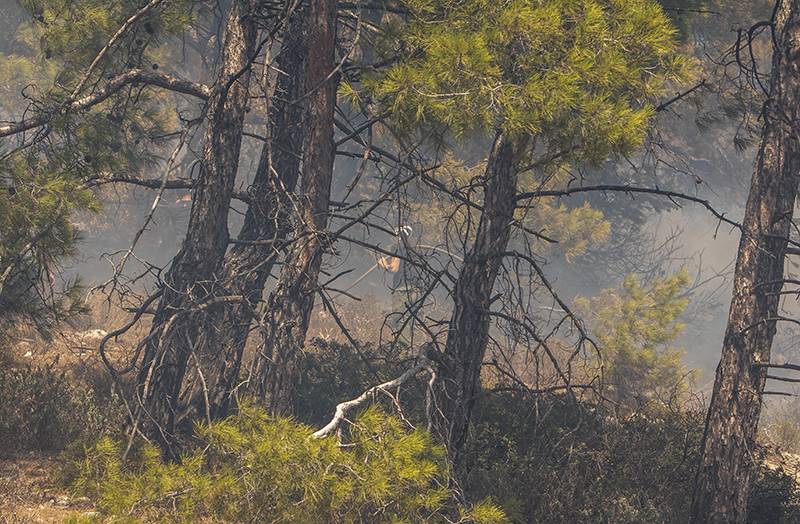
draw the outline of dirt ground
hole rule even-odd
[[[60,523],[70,516],[92,516],[92,505],[85,499],[73,499],[66,489],[58,485],[55,479],[58,470],[58,466],[54,457],[37,453],[26,453],[7,457],[0,457],[0,524]]]

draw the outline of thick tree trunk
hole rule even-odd
[[[436,421],[436,427],[456,464],[466,439],[475,397],[480,387],[480,372],[487,345],[490,325],[489,313],[492,293],[510,237],[514,212],[519,164],[529,144],[528,137],[514,138],[498,134],[493,145],[486,169],[484,203],[474,242],[462,265],[454,292],[454,306],[443,356],[439,371],[439,388],[436,399],[440,420]]]
[[[229,241],[227,222],[229,208],[238,166],[244,117],[248,101],[249,69],[256,40],[255,0],[235,0],[231,5],[227,20],[216,85],[207,109],[208,120],[198,178],[186,237],[164,280],[163,293],[155,315],[138,380],[138,392],[141,402],[136,422],[145,434],[159,443],[167,454],[171,454],[174,437],[175,405],[190,356],[195,346],[196,326],[192,319],[196,309],[208,306],[215,294],[216,273],[224,257]]]
[[[291,217],[289,195],[294,192],[298,178],[303,137],[303,105],[299,103],[305,86],[306,62],[307,54],[305,12],[295,13],[287,28],[275,65],[279,72],[276,86],[271,98],[267,136],[269,141],[264,144],[253,183],[248,192],[251,199],[237,241],[226,255],[221,278],[227,296],[242,296],[245,301],[221,304],[201,327],[202,333],[198,350],[205,384],[196,376],[188,392],[192,400],[189,415],[193,418],[206,415],[210,418],[224,417],[228,413],[240,379],[240,370],[244,348],[252,323],[254,311],[263,294],[266,282],[278,258],[278,252],[289,231]]]
[[[751,471],[767,368],[761,365],[769,362],[784,273],[784,258],[790,231],[800,172],[800,150],[797,133],[800,104],[800,0],[783,0],[777,12],[775,38],[778,47],[774,51],[769,99],[765,107],[762,139],[745,213],[734,279],[734,294],[707,420],[699,468],[695,482],[691,521],[697,523],[745,523]]]
[[[295,229],[292,247],[285,261],[276,288],[269,296],[263,347],[256,357],[251,379],[253,388],[266,402],[269,409],[275,414],[291,414],[294,402],[298,355],[302,350],[306,336],[310,314],[314,304],[323,254],[327,246],[326,230],[335,151],[334,140],[334,109],[338,80],[335,74],[336,0],[312,0],[308,7],[308,69],[305,89],[305,140],[303,144],[300,206],[302,215]]]

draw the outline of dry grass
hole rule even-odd
[[[66,489],[59,483],[57,478],[59,467],[57,462],[52,456],[36,453],[26,453],[0,459],[0,523],[6,524],[31,523],[61,523],[69,516],[90,513],[93,508],[86,498],[72,498]]]

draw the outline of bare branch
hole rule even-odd
[[[720,213],[712,206],[708,200],[678,192],[656,188],[638,187],[634,186],[603,184],[604,185],[584,186],[574,187],[558,190],[543,190],[528,192],[524,192],[517,195],[515,199],[518,201],[544,197],[563,197],[581,193],[600,192],[620,192],[628,194],[638,193],[664,196],[674,201],[676,199],[696,203],[704,207],[714,215],[717,219],[741,230],[741,224],[727,218],[724,213]],[[518,205],[518,207],[527,207],[527,205]]]
[[[775,364],[767,362],[757,362],[752,365],[755,367],[760,367],[775,368],[792,370],[796,371],[800,371],[800,365],[794,364]]]
[[[653,109],[657,112],[663,111],[672,104],[677,102],[699,89],[705,87],[707,82],[706,79],[702,79],[702,80],[687,90],[682,92],[676,93],[676,95],[669,99],[662,102],[657,106]]]
[[[348,413],[364,404],[378,392],[383,392],[400,387],[414,377],[421,371],[426,370],[433,374],[432,363],[428,357],[428,352],[432,346],[429,342],[421,346],[414,366],[405,371],[402,375],[394,379],[372,387],[363,392],[361,395],[351,400],[343,402],[337,405],[334,417],[328,424],[313,434],[313,438],[323,438],[332,434],[338,430],[342,423],[346,421],[346,417]]]
[[[0,126],[0,138],[13,135],[45,125],[56,116],[67,112],[85,110],[104,101],[127,85],[152,85],[171,91],[194,96],[202,100],[206,100],[210,97],[211,89],[207,86],[164,73],[138,69],[134,69],[111,78],[106,85],[87,96],[77,99],[63,107],[57,107],[50,111],[44,111],[30,118]]]
[[[168,180],[162,183],[162,179],[150,178],[143,178],[127,175],[111,175],[109,176],[94,177],[84,182],[83,187],[88,188],[97,187],[108,184],[115,184],[120,183],[138,186],[151,189],[161,189],[163,184],[163,190],[193,190],[196,184],[193,180],[182,178],[172,180]],[[233,191],[233,198],[243,202],[248,203],[252,200],[246,191]]]

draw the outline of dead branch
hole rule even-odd
[[[346,421],[348,413],[357,408],[363,405],[378,392],[387,392],[391,389],[395,389],[403,385],[423,370],[427,370],[429,373],[434,374],[432,363],[428,356],[428,352],[432,347],[430,343],[426,343],[421,346],[414,366],[405,371],[402,375],[394,379],[372,387],[363,392],[360,396],[337,405],[334,416],[328,424],[313,434],[313,438],[323,438],[332,434],[338,430],[342,423]]]
[[[579,193],[602,192],[620,192],[630,194],[638,193],[647,194],[651,194],[663,196],[671,200],[679,207],[675,199],[688,201],[701,205],[714,215],[717,219],[730,225],[740,230],[742,226],[738,223],[725,217],[725,214],[717,211],[708,200],[678,192],[654,188],[640,187],[624,185],[616,185],[606,184],[601,185],[573,187],[559,190],[544,190],[519,193],[515,198],[516,201],[527,200],[543,197],[564,197]],[[527,207],[529,204],[523,204],[516,207]]]
[[[133,69],[110,79],[106,85],[91,94],[67,104],[63,107],[57,107],[50,111],[44,111],[30,118],[0,126],[0,137],[10,136],[45,125],[54,117],[65,112],[86,110],[104,101],[127,85],[152,85],[176,92],[191,95],[205,101],[211,96],[211,89],[207,86],[164,73],[137,69]]]

